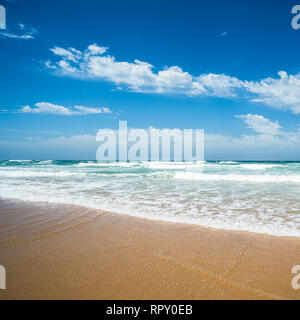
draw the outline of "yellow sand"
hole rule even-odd
[[[291,285],[292,275],[291,270],[294,265],[300,265],[300,239],[264,236],[249,233],[207,229],[196,226],[151,221],[112,213],[106,213],[75,206],[40,204],[31,204],[20,202],[0,201],[0,264],[6,266],[7,276],[7,290],[0,290],[0,299],[300,299],[300,290],[294,290]]]

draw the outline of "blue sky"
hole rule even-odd
[[[0,4],[6,8],[7,18],[7,30],[0,30],[0,159],[28,159],[94,159],[96,151],[95,133],[98,128],[118,128],[118,120],[127,120],[129,126],[139,128],[204,128],[206,135],[206,159],[269,160],[300,160],[299,142],[300,104],[300,30],[294,30],[291,25],[292,7],[300,2],[283,0],[212,0],[208,1],[154,0],[117,1],[71,0],[0,0]]]

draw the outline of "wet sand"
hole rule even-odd
[[[7,290],[0,290],[0,299],[300,299],[300,290],[294,290],[291,285],[292,276],[291,270],[294,265],[300,265],[300,239],[265,236],[242,232],[208,229],[190,225],[150,221],[143,219],[68,205],[34,204],[17,201],[0,200],[0,264],[5,266],[7,274]]]

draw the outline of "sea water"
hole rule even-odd
[[[72,204],[156,220],[193,224],[220,229],[241,230],[279,236],[293,236],[300,237],[300,162],[245,162],[225,161],[203,162],[161,162],[99,163],[95,161],[52,161],[10,160],[0,162],[0,197],[8,199],[16,199],[34,202],[42,202]]]

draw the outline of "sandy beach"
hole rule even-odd
[[[0,299],[300,299],[300,291],[291,287],[292,274],[291,270],[294,265],[300,264],[300,238],[263,236],[245,232],[216,230],[190,225],[152,221],[118,214],[102,212],[81,207],[40,203],[36,204],[17,201],[0,200],[0,264],[5,266],[7,274],[7,290],[0,290]]]

